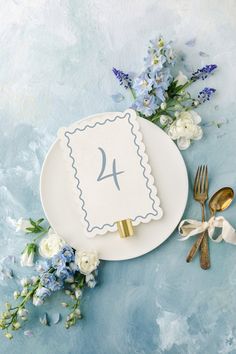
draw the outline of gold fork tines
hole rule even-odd
[[[197,172],[195,178],[193,192],[194,190],[194,199],[201,204],[202,216],[202,221],[205,221],[205,204],[208,198],[208,184],[209,186],[208,177],[208,170],[207,165],[202,165],[198,167]],[[187,256],[186,261],[189,262],[191,261],[199,248],[199,246],[201,250],[200,257],[200,264],[203,269],[208,269],[210,266],[209,252],[208,245],[208,239],[207,232],[203,232],[198,238],[195,242]]]

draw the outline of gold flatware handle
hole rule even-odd
[[[208,239],[208,235],[209,234],[205,233],[204,234],[202,241],[200,245],[201,249],[200,258],[200,262],[201,268],[205,270],[210,268],[210,261],[209,252]]]
[[[186,262],[188,262],[188,263],[192,261],[198,250],[202,242],[205,232],[205,230],[197,239],[194,243],[188,254],[186,258]]]

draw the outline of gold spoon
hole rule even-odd
[[[209,202],[209,207],[211,215],[212,216],[210,217],[215,216],[216,212],[223,211],[229,207],[234,197],[234,192],[232,188],[228,187],[223,187],[214,194],[211,198]],[[191,262],[199,248],[204,236],[205,232],[203,232],[201,236],[196,240],[187,256],[186,261],[187,262]]]
[[[224,187],[217,191],[211,198],[209,202],[209,207],[211,214],[211,216],[214,216],[216,212],[225,210],[225,209],[229,207],[234,197],[234,192],[232,188],[228,187]]]

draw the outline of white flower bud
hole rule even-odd
[[[82,296],[82,292],[81,289],[76,289],[75,291],[75,295],[76,299],[78,299]]]
[[[24,290],[21,291],[21,296],[24,297],[28,294],[28,289],[26,287],[22,289]]]
[[[77,318],[81,318],[81,312],[79,308],[76,308],[74,311],[75,315]]]
[[[9,303],[5,303],[5,306],[7,310],[10,310],[11,308],[11,304]]]
[[[13,296],[16,301],[19,297],[20,295],[20,292],[18,291],[14,291]]]
[[[160,118],[160,124],[162,125],[166,125],[168,123],[169,117],[170,116],[165,115],[161,115]]]
[[[39,279],[39,277],[37,276],[32,276],[31,278],[32,284],[36,284]]]
[[[22,267],[26,266],[28,267],[32,267],[34,264],[34,256],[36,252],[37,247],[35,243],[30,243],[29,245],[28,243],[24,250],[21,256],[20,262]]]
[[[4,334],[7,339],[11,340],[13,337],[14,336],[10,333],[8,332]]]
[[[20,308],[18,311],[18,315],[21,317],[27,317],[28,313],[28,310],[24,308]]]
[[[14,324],[12,325],[15,330],[18,330],[21,326],[19,322],[14,322],[16,323],[12,323]]]
[[[27,278],[22,278],[20,282],[23,287],[28,286],[30,284],[30,280]]]
[[[167,106],[166,102],[162,102],[160,106],[162,110],[165,110]]]
[[[180,70],[177,76],[174,81],[177,83],[177,87],[178,86],[182,85],[181,86],[188,82],[188,80],[187,76],[185,76]]]

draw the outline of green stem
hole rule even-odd
[[[178,89],[178,86],[175,92],[175,94],[179,92],[184,90],[191,85],[194,81],[190,80],[189,81],[184,84],[184,85],[179,87]]]
[[[33,243],[34,242],[44,235],[49,231],[50,227],[48,227],[48,228],[43,231],[43,232],[33,239]]]
[[[16,307],[16,311],[12,314],[11,321],[8,323],[7,324],[5,328],[3,329],[8,329],[9,327],[14,321],[17,317],[19,310],[24,307],[25,303],[32,297],[37,289],[39,284],[39,279],[36,284],[31,290],[25,297],[18,307]]]
[[[135,101],[136,97],[136,96],[134,91],[131,87],[130,90],[133,100],[134,99]]]

